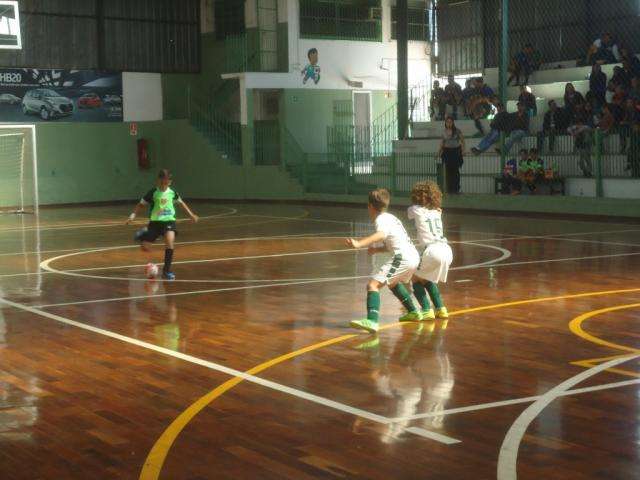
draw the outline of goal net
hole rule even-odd
[[[0,213],[38,213],[37,171],[35,131],[34,125],[0,125]]]

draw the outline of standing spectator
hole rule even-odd
[[[519,102],[521,102],[525,105],[525,109],[529,117],[533,117],[537,115],[537,110],[536,97],[528,90],[526,85],[522,84],[520,88]]]
[[[555,144],[555,137],[564,133],[570,125],[565,110],[559,108],[554,100],[548,102],[549,110],[545,113],[542,131],[537,134],[538,141],[537,143],[539,152],[543,150],[545,137],[549,136],[549,152],[553,152]]]
[[[458,116],[458,108],[462,103],[463,97],[463,93],[461,87],[457,84],[453,75],[449,75],[448,79],[448,83],[444,90],[446,104],[452,106],[452,115],[454,120],[457,120]]]
[[[470,110],[470,102],[474,94],[475,89],[474,88],[474,81],[472,78],[468,78],[465,82],[465,87],[462,91],[463,103],[466,117],[471,117]]]
[[[464,162],[463,157],[463,153],[465,149],[465,143],[463,134],[456,126],[453,117],[447,116],[445,123],[445,128],[438,154],[445,168],[447,193],[454,194],[460,193],[460,169]]]
[[[592,137],[592,129],[584,123],[584,119],[580,116],[578,116],[574,125],[568,128],[568,132],[574,139],[575,150],[579,153],[579,167],[582,171],[584,176],[587,178],[593,177],[591,157]]]
[[[519,143],[528,134],[529,126],[529,117],[525,109],[525,105],[521,102],[517,102],[517,112],[509,114],[508,121],[508,131],[509,135],[505,143],[505,154],[508,154],[515,143]],[[500,148],[496,148],[497,153],[501,153]]]
[[[515,79],[515,86],[521,85],[520,78],[523,75],[524,79],[523,85],[528,84],[530,75],[540,67],[540,63],[535,52],[531,44],[526,44],[524,48],[513,57],[510,68],[511,74],[507,82],[507,86]]]
[[[440,86],[440,82],[435,80],[431,94],[430,109],[430,113],[432,118],[436,118],[437,120],[443,120],[444,118],[446,106],[445,98],[445,94],[444,90]],[[436,108],[438,113],[437,118],[436,115]]]
[[[609,64],[620,62],[622,58],[617,44],[610,33],[604,33],[599,39],[595,40],[589,49],[587,56],[587,65],[593,65],[594,63]]]
[[[509,114],[506,112],[502,103],[497,103],[496,105],[498,112],[491,122],[490,124],[491,130],[489,134],[483,138],[477,148],[476,147],[472,148],[472,152],[477,155],[487,150],[492,145],[499,140],[501,132],[508,133]]]
[[[576,91],[574,85],[571,83],[567,83],[565,87],[564,102],[564,107],[567,111],[567,113],[572,119],[575,115],[577,105],[584,104],[585,100],[581,93]]]
[[[629,76],[631,78],[640,76],[640,60],[632,53],[628,49],[623,47],[620,51],[622,58],[623,67]]]
[[[597,63],[592,66],[592,71],[589,80],[590,92],[592,92],[595,98],[597,103],[596,108],[600,108],[606,102],[605,97],[607,90],[607,78],[606,74],[602,70],[600,64]]]

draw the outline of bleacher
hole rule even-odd
[[[517,143],[510,153],[510,157],[516,156],[520,148],[529,148],[537,146],[537,133],[542,129],[544,114],[548,109],[548,102],[554,99],[560,108],[564,106],[565,85],[569,82],[573,84],[576,90],[584,95],[589,91],[589,77],[592,67],[577,67],[575,62],[562,62],[549,65],[544,65],[541,70],[534,72],[529,79],[529,87],[537,99],[538,113],[530,122],[530,135],[523,140],[520,147]],[[554,153],[548,153],[546,140],[541,156],[545,163],[545,167],[551,167],[567,180],[567,195],[589,195],[592,189],[584,187],[584,178],[578,166],[579,157],[574,148],[573,138],[568,135],[556,136]],[[465,157],[465,163],[461,170],[462,193],[494,193],[494,177],[500,173],[500,156],[492,149],[478,156],[467,153]],[[426,154],[433,154],[438,151],[444,126],[443,121],[429,121],[425,122],[414,122],[411,126],[409,140],[402,140],[394,142],[394,152],[406,159],[414,156],[417,163],[421,162]],[[613,134],[603,139],[602,174],[609,181],[619,181],[628,184],[619,189],[621,197],[631,189],[640,188],[640,180],[631,178],[630,172],[626,168],[627,158],[626,154],[620,154],[621,146],[619,135]],[[473,120],[462,119],[456,121],[456,126],[464,133],[467,152],[477,145],[481,140]],[[508,89],[507,111],[512,112],[516,111],[517,99],[520,93],[519,87],[513,86]],[[498,69],[486,69],[484,73],[485,83],[494,88],[498,85]],[[615,65],[605,65],[602,69],[610,80]],[[489,133],[489,120],[482,120],[485,132]],[[447,114],[451,113],[448,106]]]

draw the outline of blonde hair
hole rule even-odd
[[[371,191],[368,196],[368,202],[376,211],[381,212],[385,211],[388,209],[390,202],[390,195],[389,191],[383,188],[382,188]]]
[[[442,192],[436,183],[432,181],[425,181],[423,182],[419,182],[414,185],[411,194],[411,199],[413,204],[422,206],[432,210],[440,209],[442,205]]]

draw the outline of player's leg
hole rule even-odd
[[[427,320],[431,320],[435,318],[435,314],[431,306],[427,292],[425,286],[426,280],[421,278],[415,273],[412,279],[413,292],[415,297],[418,301],[420,305],[422,313],[423,319]]]
[[[399,318],[399,321],[403,322],[414,321],[420,321],[423,319],[420,311],[416,308],[412,298],[411,293],[403,283],[397,279],[396,279],[389,283],[389,288],[394,295],[401,303],[407,311],[407,313]]]
[[[163,271],[163,277],[170,280],[174,280],[175,276],[171,271],[171,267],[173,259],[174,248],[175,238],[175,231],[171,230],[167,230],[164,234],[165,246],[165,251]]]
[[[366,319],[350,321],[350,325],[355,328],[359,328],[375,334],[379,328],[378,324],[379,322],[380,298],[380,290],[384,285],[384,283],[374,278],[372,278],[367,285],[367,296],[366,301],[367,315]]]

